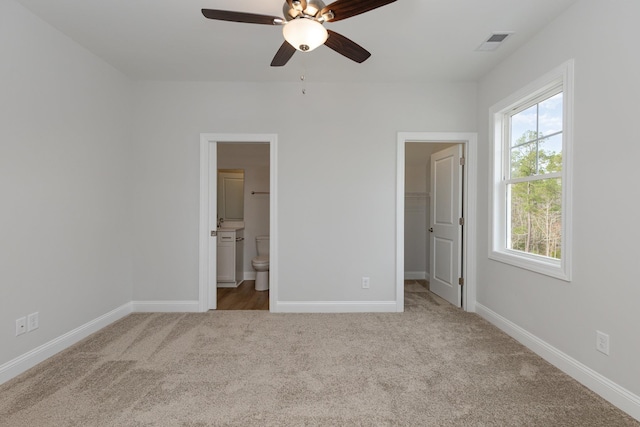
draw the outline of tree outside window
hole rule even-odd
[[[510,115],[509,120],[508,141],[509,147],[508,171],[509,176],[505,178],[507,189],[507,244],[510,249],[561,260],[562,234],[562,154],[563,93],[559,92]]]

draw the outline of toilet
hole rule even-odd
[[[269,289],[269,235],[261,235],[256,237],[256,247],[258,256],[252,259],[252,266],[256,272],[255,289],[257,291],[265,291]]]

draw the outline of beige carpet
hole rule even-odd
[[[0,387],[0,426],[343,426],[639,426],[637,422],[574,381],[477,316],[457,310],[431,294],[419,283],[408,283],[405,314],[273,314],[257,311],[232,311],[197,314],[132,314]]]

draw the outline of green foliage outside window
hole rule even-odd
[[[510,195],[511,241],[511,249],[553,258],[560,259],[561,255],[562,218],[561,211],[562,186],[561,179],[557,176],[545,177],[545,175],[558,173],[562,171],[562,153],[553,150],[547,142],[548,138],[537,132],[527,131],[518,139],[511,149],[510,164],[511,178],[540,177],[535,179],[509,183],[508,190]]]

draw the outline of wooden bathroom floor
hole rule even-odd
[[[251,280],[245,280],[241,285],[236,288],[217,288],[217,310],[269,310],[269,291],[255,291],[255,281]]]

